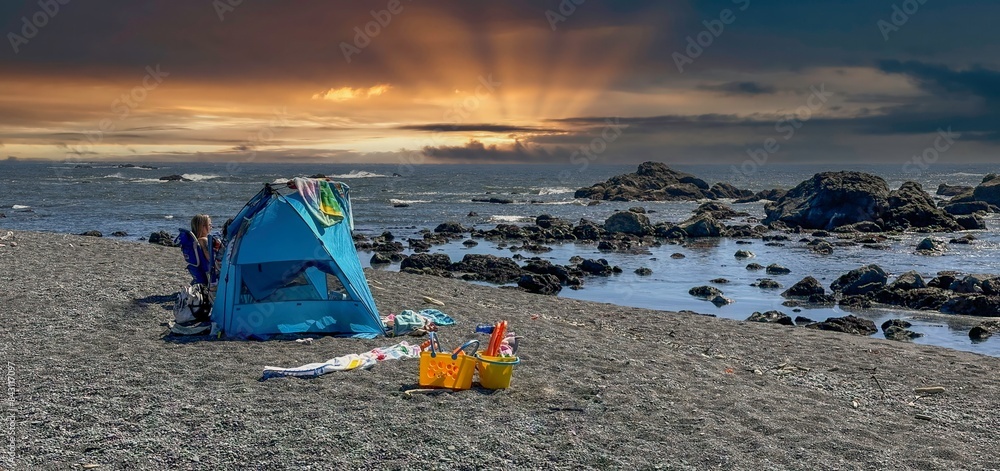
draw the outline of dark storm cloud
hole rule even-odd
[[[563,148],[544,148],[530,145],[520,141],[508,146],[487,145],[477,140],[472,140],[461,146],[450,146],[424,147],[421,152],[426,156],[444,162],[471,163],[475,162],[486,163],[541,163],[555,161],[565,161],[571,153]]]
[[[935,64],[928,64],[915,61],[902,62],[897,60],[884,60],[879,62],[879,69],[886,73],[905,75],[922,88],[933,94],[945,94],[961,98],[972,96],[980,97],[989,102],[997,101],[1000,97],[1000,72],[977,66],[964,70],[955,70],[943,65]]]
[[[739,82],[730,82],[713,85],[704,85],[697,87],[700,89],[710,91],[720,92],[727,95],[761,95],[772,94],[777,91],[775,87],[757,82],[749,81],[741,81]]]
[[[484,123],[472,124],[430,123],[431,124],[397,126],[395,129],[430,132],[480,132],[503,133],[536,132],[562,132],[558,130],[534,127],[493,124]]]

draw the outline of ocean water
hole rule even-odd
[[[653,222],[678,222],[689,217],[697,202],[604,202],[593,207],[573,198],[574,190],[635,169],[634,165],[577,166],[561,165],[397,165],[279,164],[135,163],[158,168],[121,168],[117,164],[1,161],[0,174],[0,228],[66,233],[126,231],[134,242],[160,229],[173,233],[187,225],[192,215],[207,212],[218,224],[235,214],[266,183],[281,183],[295,176],[321,173],[350,185],[357,232],[373,236],[387,230],[404,239],[445,221],[457,221],[465,225],[488,229],[499,223],[531,224],[537,215],[548,214],[576,222],[582,217],[601,222],[616,210],[644,206]],[[604,253],[587,244],[556,244],[551,252],[534,255],[565,265],[573,255],[604,259],[623,268],[623,274],[607,278],[588,278],[582,290],[563,290],[560,296],[623,305],[675,311],[684,309],[742,320],[753,312],[773,309],[818,320],[848,314],[838,308],[804,309],[800,312],[781,306],[780,291],[806,276],[814,276],[827,286],[841,274],[865,264],[877,263],[893,275],[914,269],[929,278],[942,269],[976,273],[1000,273],[1000,218],[989,217],[989,230],[975,233],[978,239],[974,245],[951,245],[945,255],[933,257],[915,255],[913,248],[926,234],[905,235],[887,243],[888,248],[838,247],[832,255],[815,255],[794,237],[782,247],[770,247],[755,239],[751,245],[737,245],[733,239],[710,240],[684,246],[666,244],[645,255]],[[775,165],[761,167],[751,176],[736,174],[730,166],[671,165],[710,182],[725,181],[746,189],[790,188],[819,171],[846,169],[867,171],[884,177],[892,188],[908,180],[918,181],[932,194],[939,183],[974,185],[997,167],[986,165],[935,165],[918,174],[912,166]],[[880,322],[890,318],[906,318],[915,324],[912,330],[926,334],[916,342],[1000,356],[1000,337],[979,343],[970,342],[966,331],[982,319],[890,308],[853,312]],[[716,286],[737,302],[720,308],[688,295],[687,290],[721,277],[731,282]],[[513,256],[513,252],[482,240],[477,247],[467,248],[457,243],[432,248],[457,260],[469,252]],[[774,277],[744,269],[749,262],[785,265],[793,273]],[[775,278],[784,288],[765,291],[748,285],[760,277]],[[733,205],[735,209],[763,218],[763,203]],[[514,200],[514,204],[474,203],[472,199],[493,197]],[[753,250],[757,258],[741,261],[732,256],[739,249]],[[190,182],[164,182],[159,176],[181,174]],[[638,267],[652,268],[653,276],[639,277],[632,272]],[[940,239],[952,238],[956,234],[935,234]],[[366,267],[371,254],[360,253]],[[683,260],[669,257],[673,253],[685,254]],[[411,205],[396,209],[398,202]],[[398,264],[383,269],[398,270]]]

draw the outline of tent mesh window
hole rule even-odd
[[[327,273],[327,289],[330,300],[349,300],[350,297],[346,289],[340,279],[335,275]]]
[[[326,262],[277,262],[248,265],[244,267],[239,299],[241,304],[284,302],[289,301],[352,300],[343,283]]]

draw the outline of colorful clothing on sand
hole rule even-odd
[[[279,377],[292,376],[306,378],[312,378],[335,371],[345,371],[360,368],[367,369],[372,367],[380,361],[405,359],[410,358],[420,358],[420,346],[411,345],[404,341],[388,347],[377,348],[361,354],[349,354],[334,358],[322,363],[313,363],[293,368],[286,368],[265,366],[261,380]]]

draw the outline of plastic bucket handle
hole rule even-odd
[[[477,360],[487,363],[496,365],[505,366],[510,366],[519,365],[520,361],[519,357],[513,357],[515,361],[505,362],[488,360],[484,358],[477,353],[476,356]]]

